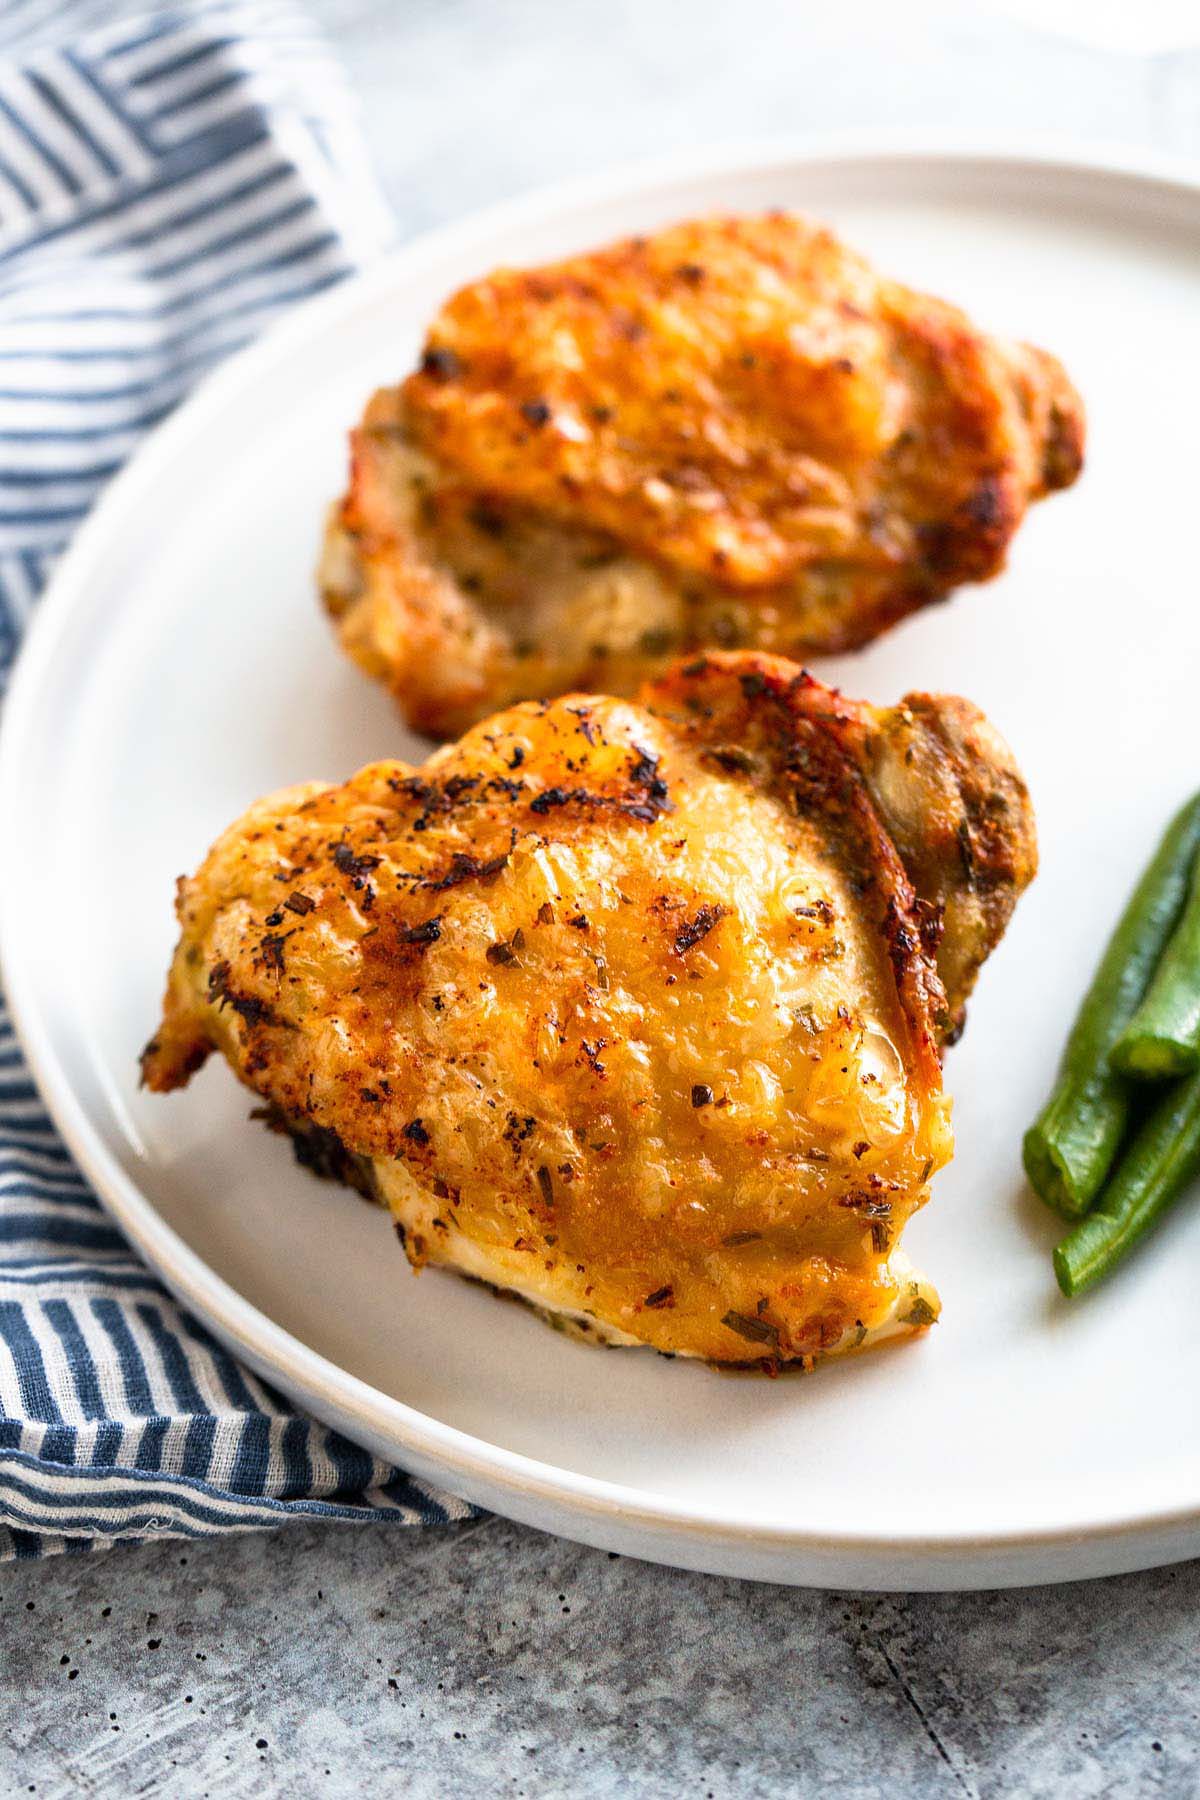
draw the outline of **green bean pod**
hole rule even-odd
[[[1188,898],[1146,994],[1112,1051],[1112,1065],[1123,1073],[1142,1079],[1160,1080],[1187,1073],[1200,1066],[1200,859],[1193,863]]]
[[[1083,1215],[1100,1190],[1120,1146],[1129,1116],[1130,1084],[1110,1066],[1110,1052],[1139,1006],[1186,900],[1191,868],[1200,847],[1200,793],[1174,817],[1114,931],[1069,1036],[1054,1092],[1023,1141],[1024,1166],[1031,1184],[1044,1201],[1069,1218]]]
[[[1095,1208],[1055,1248],[1053,1260],[1059,1287],[1068,1298],[1080,1294],[1112,1272],[1139,1240],[1200,1172],[1200,1076],[1198,1072],[1171,1086],[1156,1103],[1135,1134]]]

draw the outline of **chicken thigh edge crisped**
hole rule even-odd
[[[918,695],[886,710],[847,700],[779,658],[719,652],[675,667],[633,702],[586,695],[516,705],[434,754],[422,768],[376,763],[339,787],[314,783],[267,797],[227,831],[179,893],[180,934],[159,1031],[143,1057],[145,1081],[160,1092],[184,1084],[215,1047],[263,1101],[266,1121],[293,1134],[301,1160],[387,1203],[413,1265],[443,1264],[513,1293],[589,1336],[727,1363],[803,1361],[923,1328],[937,1315],[937,1295],[909,1269],[898,1240],[952,1150],[939,1047],[959,1029],[965,997],[1036,865],[1031,811],[1009,751],[967,701]]]
[[[511,700],[586,688],[628,696],[680,654],[707,647],[747,647],[795,657],[853,649],[956,586],[995,575],[1031,501],[1074,482],[1082,462],[1084,410],[1060,364],[1043,350],[987,336],[957,308],[881,276],[826,229],[789,214],[695,220],[536,269],[501,269],[454,294],[432,324],[419,367],[402,383],[375,394],[353,436],[349,488],[330,516],[319,581],[344,649],[369,674],[387,684],[417,729],[448,737]]]

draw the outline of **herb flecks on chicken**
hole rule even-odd
[[[1060,365],[1044,351],[986,336],[957,308],[882,277],[828,231],[789,214],[703,219],[535,270],[500,270],[453,295],[433,324],[420,367],[399,386],[375,394],[353,439],[350,487],[330,521],[320,580],[348,654],[391,689],[417,728],[448,736],[511,700],[587,686],[627,695],[678,654],[706,646],[753,647],[794,656],[856,647],[959,584],[994,576],[1031,501],[1074,480],[1082,463],[1083,407]]]
[[[312,1166],[373,1194],[391,1208],[413,1265],[443,1264],[511,1291],[590,1336],[724,1362],[797,1361],[920,1329],[937,1315],[937,1295],[908,1269],[899,1238],[952,1149],[939,1051],[956,1029],[966,994],[1035,867],[1028,798],[1006,748],[968,702],[918,695],[884,711],[845,699],[782,659],[716,653],[676,667],[634,701],[581,695],[515,705],[434,754],[422,768],[376,763],[342,785],[306,784],[259,801],[222,837],[178,896],[180,935],[159,1032],[144,1055],[145,1080],[157,1091],[180,1086],[216,1047]]]

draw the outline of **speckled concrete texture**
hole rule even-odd
[[[491,1519],[429,1532],[310,1527],[198,1545],[165,1544],[0,1568],[0,1796],[257,1796],[538,1796],[887,1797],[1200,1795],[1200,1564],[1079,1587],[965,1596],[861,1597],[751,1586],[618,1560]],[[534,184],[668,149],[807,129],[966,126],[1005,135],[1063,132],[1200,154],[1200,50],[1184,48],[1132,60],[1005,16],[1004,6],[915,0],[690,0],[307,0],[339,44],[362,95],[372,152],[404,233]]]
[[[1195,1794],[1200,1788],[1197,1621],[1200,1565],[1083,1586],[970,1596],[857,1597],[747,1584],[649,1567],[490,1520],[429,1531],[303,1527],[256,1539],[133,1548],[0,1569],[0,1789],[58,1800],[78,1795],[323,1796],[341,1800],[370,1791],[444,1800],[459,1796],[712,1796],[714,1800],[835,1793],[846,1800],[924,1796]]]

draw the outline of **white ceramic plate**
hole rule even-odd
[[[381,1454],[513,1517],[621,1551],[705,1569],[816,1584],[919,1588],[1000,1585],[1112,1572],[1200,1553],[1200,1209],[1183,1207],[1119,1278],[1082,1304],[1058,1299],[1048,1258],[1056,1227],[1023,1188],[1018,1143],[1050,1082],[1066,1024],[1116,910],[1167,814],[1200,777],[1195,556],[1200,359],[1200,189],[1179,173],[1028,156],[907,147],[807,150],[655,171],[511,206],[411,245],[371,274],[307,308],[220,374],[161,430],[114,485],[64,563],[28,644],[8,707],[0,772],[4,967],[23,1040],[56,1120],[114,1216],[178,1296],[278,1388]],[[1044,870],[980,985],[964,1042],[947,1058],[960,1150],[906,1242],[944,1295],[944,1321],[921,1343],[775,1382],[725,1376],[648,1354],[581,1347],[447,1274],[409,1275],[383,1215],[297,1169],[285,1144],[247,1121],[247,1097],[215,1061],[185,1094],[163,1100],[138,1093],[135,1055],[152,1028],[173,934],[172,880],[255,795],[303,777],[340,778],[379,755],[420,755],[384,700],[335,652],[310,579],[323,507],[344,476],[344,434],[371,388],[408,368],[425,323],[449,289],[497,262],[538,259],[693,212],[774,204],[823,214],[890,272],[962,302],[986,326],[1043,343],[1063,355],[1091,410],[1090,462],[1082,483],[1029,517],[1004,577],[912,620],[866,653],[821,666],[821,673],[878,702],[916,686],[962,692],[983,705],[1015,745],[1039,806]]]

